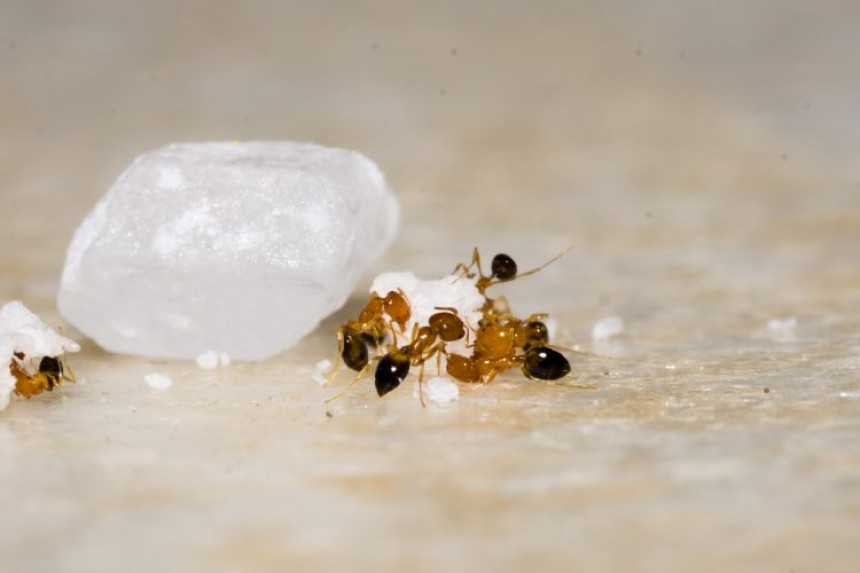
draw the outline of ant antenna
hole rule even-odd
[[[368,368],[370,363],[368,363],[358,374],[352,382],[345,388],[336,394],[325,399],[323,402],[327,404],[339,398],[344,395],[354,387],[358,384],[365,374]]]
[[[570,252],[575,246],[571,244],[563,251],[559,254],[547,261],[541,265],[528,271],[516,274],[515,279],[517,279],[537,273],[558,260]],[[498,280],[494,282],[505,282]]]

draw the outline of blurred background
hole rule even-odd
[[[192,140],[294,139],[357,149],[379,162],[403,200],[405,227],[394,252],[416,257],[453,233],[464,234],[464,247],[476,241],[463,227],[484,224],[512,243],[532,234],[576,235],[590,250],[612,246],[589,244],[588,233],[602,234],[610,221],[618,234],[660,234],[653,229],[682,216],[708,239],[754,229],[761,219],[806,214],[839,225],[860,196],[860,173],[853,155],[860,144],[860,70],[855,61],[860,10],[854,2],[723,2],[417,2],[61,2],[0,2],[0,167],[2,210],[9,215],[1,237],[15,264],[34,264],[47,275],[57,274],[64,247],[75,225],[135,155],[168,142]],[[728,220],[707,211],[724,202],[736,203]],[[700,212],[686,213],[694,201]]]
[[[13,405],[0,423],[0,443],[18,464],[0,472],[6,487],[54,493],[59,506],[7,499],[5,514],[25,517],[2,528],[17,547],[47,528],[63,537],[78,520],[95,519],[97,533],[146,562],[154,546],[183,566],[349,565],[325,552],[330,543],[376,566],[398,568],[418,555],[424,567],[537,564],[562,570],[574,563],[587,570],[688,568],[708,564],[764,570],[850,570],[859,556],[850,538],[860,524],[860,452],[854,444],[858,427],[860,187],[860,3],[845,1],[479,1],[95,1],[0,1],[0,300],[21,299],[52,322],[60,322],[53,302],[66,247],[77,224],[136,155],[172,141],[290,139],[356,149],[379,163],[402,202],[401,234],[376,270],[402,268],[432,277],[448,271],[477,245],[489,253],[507,250],[528,268],[575,244],[567,258],[507,291],[518,312],[549,311],[560,319],[563,344],[588,344],[591,324],[607,314],[621,314],[629,325],[616,354],[638,362],[616,362],[601,393],[553,395],[501,385],[503,408],[487,395],[462,398],[460,409],[427,431],[406,391],[382,413],[370,392],[343,406],[359,421],[309,429],[336,436],[299,438],[307,428],[301,417],[259,418],[265,447],[248,437],[216,449],[203,432],[216,414],[225,431],[237,425],[217,377],[196,381],[222,404],[201,409],[195,392],[170,397],[195,430],[154,454],[149,447],[168,434],[147,434],[164,406],[149,402],[139,376],[153,365],[89,351],[90,385],[68,390],[75,409],[50,396],[52,440],[34,456],[31,430],[45,420],[37,401]],[[306,382],[310,365],[329,351],[331,323],[279,362],[233,371],[239,385],[279,378]],[[36,569],[77,562],[107,570],[125,562],[121,554],[100,554],[99,536],[78,534],[48,558],[16,553],[17,565]],[[175,503],[236,456],[251,470],[207,501],[234,503],[199,522]],[[273,488],[269,466],[234,452],[250,450],[282,454],[280,508],[253,496],[254,487]],[[92,395],[97,390],[151,409],[135,432]],[[252,528],[254,507],[277,514],[266,525],[304,533],[305,547]],[[320,485],[290,455],[337,475],[346,464],[360,479]],[[788,344],[767,337],[767,320],[794,316],[801,326]],[[165,515],[198,531],[184,545],[155,530]],[[296,391],[294,409],[319,405],[318,391]],[[163,501],[158,515],[140,516],[132,500]],[[79,458],[50,461],[77,434]],[[45,472],[68,477],[80,477],[61,495]],[[165,467],[186,472],[162,490],[157,473]],[[119,437],[123,448],[103,451],[98,431]],[[304,494],[325,501],[292,517]],[[204,375],[177,365],[158,365],[190,380]],[[88,491],[93,484],[118,494],[108,501]],[[147,532],[136,545],[125,536],[136,524]],[[287,454],[277,440],[280,430],[295,436]],[[393,426],[404,441],[392,449],[386,429]],[[784,387],[763,402],[762,383]],[[88,426],[83,414],[106,420],[99,431]],[[439,441],[443,435],[461,443],[453,454]],[[327,486],[338,491],[336,504],[319,492]],[[529,528],[528,542],[516,536],[517,524]],[[393,540],[386,553],[370,548]],[[602,376],[598,365],[581,376]],[[222,560],[221,542],[234,551]]]

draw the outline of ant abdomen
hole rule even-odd
[[[449,375],[462,382],[472,383],[478,381],[480,377],[478,371],[475,361],[468,357],[453,353],[446,356],[446,370]]]
[[[346,365],[350,368],[356,371],[360,371],[366,367],[369,361],[367,345],[362,334],[350,328],[344,328],[342,335],[342,344],[341,357]]]
[[[569,374],[571,369],[570,364],[566,358],[559,352],[545,346],[538,346],[532,348],[526,352],[522,368],[524,374],[529,378],[535,378],[543,380],[557,380]]]
[[[375,382],[377,393],[381,397],[398,387],[408,374],[410,367],[410,361],[408,353],[408,347],[404,346],[398,350],[393,350],[381,358],[377,367],[375,374]]]

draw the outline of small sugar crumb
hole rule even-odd
[[[593,326],[591,335],[594,341],[602,341],[618,335],[622,333],[624,329],[624,322],[620,317],[614,316],[610,316],[597,321]]]
[[[219,357],[217,353],[211,350],[197,356],[196,361],[199,368],[206,369],[214,369],[218,367]]]
[[[168,389],[174,384],[171,378],[165,375],[157,373],[151,373],[144,377],[145,382],[153,389],[161,391]]]
[[[793,317],[782,319],[772,319],[767,322],[767,330],[773,337],[784,337],[792,335],[797,326],[797,319]]]
[[[312,380],[323,386],[327,383],[327,374],[331,371],[333,367],[333,363],[329,360],[321,360],[316,363],[315,367],[317,371],[311,376]]]
[[[452,379],[445,377],[434,377],[428,381],[424,387],[425,396],[429,401],[437,403],[447,403],[459,399],[459,386]]]
[[[219,357],[220,366],[225,368],[230,366],[231,362],[231,360],[230,356],[226,353],[221,353],[220,352]]]

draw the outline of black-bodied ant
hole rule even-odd
[[[344,364],[356,371],[362,372],[369,364],[368,344],[375,344],[378,349],[385,340],[387,332],[391,332],[392,336],[396,338],[396,332],[393,327],[393,323],[398,323],[402,332],[411,315],[410,307],[404,293],[397,291],[390,291],[384,298],[375,293],[371,293],[371,299],[359,315],[358,320],[350,320],[337,328],[338,350]],[[338,371],[338,363],[329,378],[332,379]],[[385,314],[391,319],[386,321]]]

